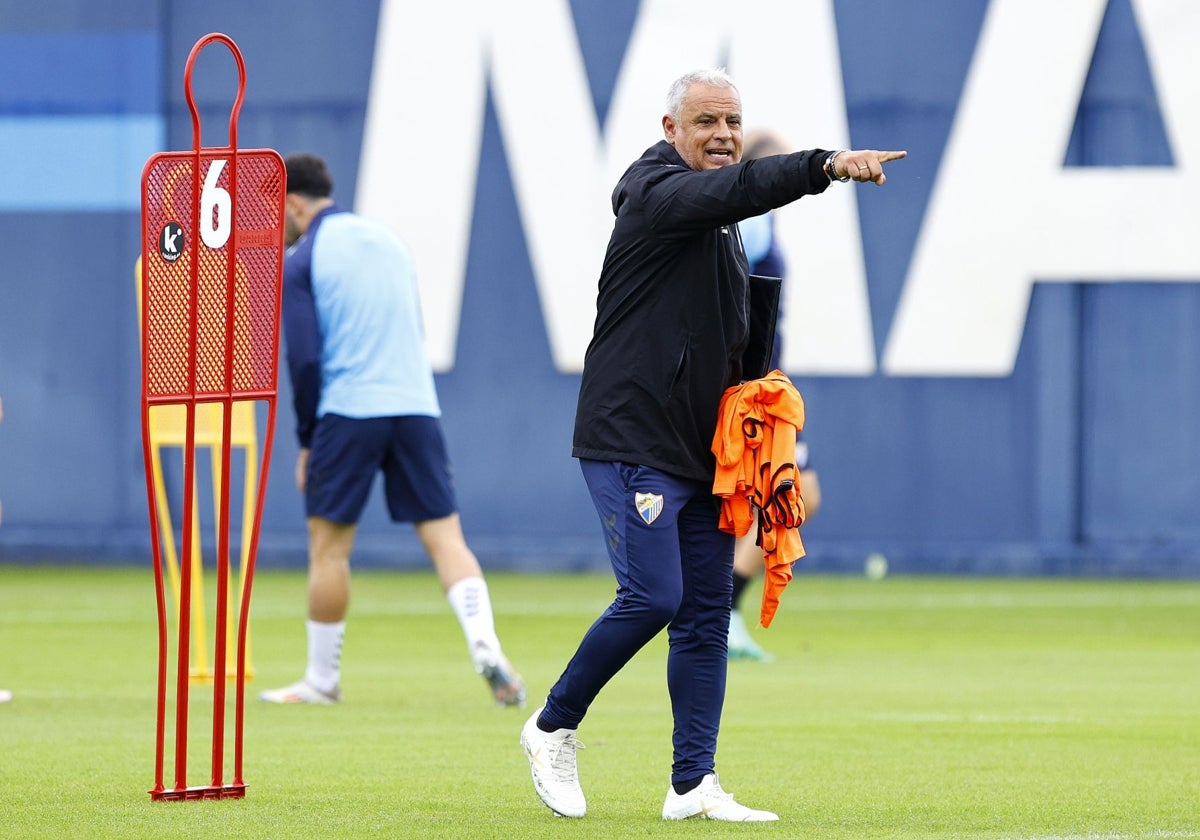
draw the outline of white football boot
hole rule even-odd
[[[662,813],[663,820],[682,820],[692,818],[737,822],[779,821],[778,815],[772,812],[748,808],[736,802],[731,794],[721,788],[717,774],[707,774],[700,785],[682,796],[674,792],[673,787],[668,790]]]
[[[559,816],[579,818],[586,814],[586,801],[579,782],[575,752],[585,746],[576,739],[576,730],[560,729],[553,732],[545,732],[537,727],[537,718],[543,709],[539,708],[526,722],[521,733],[520,742],[530,763],[531,774],[535,790],[544,803]]]

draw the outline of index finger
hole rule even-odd
[[[882,151],[878,152],[879,162],[883,163],[901,159],[907,156],[907,150],[900,150],[898,151]]]

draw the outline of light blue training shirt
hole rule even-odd
[[[306,233],[287,253],[284,274],[284,326],[297,415],[297,432],[302,446],[309,445],[316,418],[331,413],[353,418],[418,415],[440,417],[432,369],[427,355],[414,262],[407,246],[385,225],[331,205],[318,213]]]

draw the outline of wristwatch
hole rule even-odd
[[[847,182],[850,180],[849,173],[840,177],[836,174],[835,161],[838,155],[842,154],[842,151],[834,151],[827,156],[823,164],[823,169],[830,181]]]

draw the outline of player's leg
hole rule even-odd
[[[414,527],[437,573],[443,591],[448,592],[457,584],[467,579],[482,577],[482,571],[477,558],[467,543],[462,530],[460,514],[456,512],[436,518],[416,522]]]
[[[304,682],[328,697],[340,698],[340,665],[350,594],[350,559],[357,527],[314,516],[308,519],[310,553],[308,587],[308,658]]]
[[[682,590],[676,518],[684,500],[691,493],[691,484],[648,467],[617,463],[580,460],[583,473],[602,525],[609,558],[618,586],[615,600],[586,632],[576,652],[549,693],[544,706],[528,719],[519,738],[529,760],[535,791],[549,808],[565,816],[582,817],[587,810],[575,762],[577,729],[598,692],[651,639],[669,622],[678,608]]]
[[[549,694],[542,719],[549,726],[575,728],[582,720],[588,708],[603,686],[649,641],[669,623],[679,608],[682,591],[677,523],[680,512],[697,484],[648,467],[620,463],[583,460],[579,461],[602,524],[609,557],[618,586],[615,599],[587,631],[566,670]]]
[[[340,664],[350,592],[350,559],[356,527],[313,516],[308,519],[309,547],[307,646],[307,663],[303,680],[283,688],[264,691],[259,695],[261,700],[278,703],[331,703],[340,701]]]
[[[767,662],[774,660],[773,655],[763,650],[754,640],[750,632],[745,616],[757,614],[758,610],[754,608],[744,611],[744,595],[749,584],[763,571],[763,554],[757,543],[757,529],[752,529],[749,533],[736,539],[734,557],[732,603],[728,641],[728,658]],[[807,444],[800,440],[797,445],[797,463],[801,464],[800,481],[801,496],[804,502],[807,522],[815,515],[821,504],[820,486],[817,471],[803,466],[807,461]],[[757,621],[753,620],[748,624],[756,625]]]
[[[734,538],[718,529],[718,510],[710,499],[697,492],[680,514],[678,527],[682,570],[682,596],[679,609],[668,628],[669,647],[667,676],[674,721],[674,761],[672,769],[672,784],[686,787],[690,783],[697,783],[714,769],[716,744],[725,692],[727,665],[726,648],[731,592],[731,575]]]
[[[349,418],[328,414],[319,418],[309,458],[305,492],[305,501],[309,538],[308,618],[307,625],[308,656],[304,678],[289,686],[260,693],[260,700],[277,703],[328,703],[340,701],[340,665],[350,593],[350,559],[358,522],[380,463],[388,429],[386,420]]]
[[[805,509],[806,522],[816,515],[821,505],[822,498],[818,474],[816,470],[809,468],[802,468],[800,474],[800,490]]]
[[[527,755],[536,792],[551,809],[566,816],[584,816],[585,804],[575,764],[575,733],[593,700],[614,675],[671,620],[679,607],[682,590],[676,521],[684,502],[695,492],[696,484],[647,467],[620,463],[580,460],[582,471],[604,530],[604,537],[617,585],[616,598],[586,632],[576,652],[549,693],[545,705],[527,721],[520,739]]]
[[[309,544],[308,598],[308,617],[310,621],[325,623],[344,622],[348,610],[350,594],[350,559],[357,527],[314,516],[308,518]]]
[[[12,691],[6,689],[0,689],[0,703],[6,703],[12,700]],[[0,421],[3,417],[3,410],[2,401],[0,401]],[[0,507],[0,521],[2,521],[2,507]]]
[[[523,707],[526,699],[526,690],[522,679],[506,657],[496,631],[489,590],[477,559],[463,536],[459,514],[455,513],[442,518],[416,523],[415,528],[436,570],[447,599],[460,623],[476,671],[483,676],[492,692],[497,705]]]
[[[742,609],[743,596],[749,584],[763,569],[763,556],[761,548],[757,544],[757,529],[752,527],[749,533],[736,539],[733,566],[732,610],[730,616],[728,639],[728,658],[733,659],[744,659],[756,661],[770,661],[774,658],[759,646],[751,636]],[[753,609],[752,614],[758,613]]]
[[[526,693],[523,681],[505,655],[496,631],[489,591],[477,558],[467,543],[461,526],[451,468],[439,419],[432,416],[393,417],[388,447],[383,464],[385,492],[390,515],[395,522],[412,522],[437,573],[444,592],[462,628],[476,671],[484,677],[497,704],[503,706],[524,706]]]
[[[774,813],[754,810],[741,805],[721,789],[715,770],[715,756],[726,685],[727,661],[726,642],[730,608],[733,537],[718,530],[718,512],[704,488],[700,488],[678,517],[683,589],[679,610],[668,628],[669,651],[667,676],[674,723],[672,776],[662,812],[663,818],[672,820],[696,817],[729,821],[765,821],[779,819]]]

